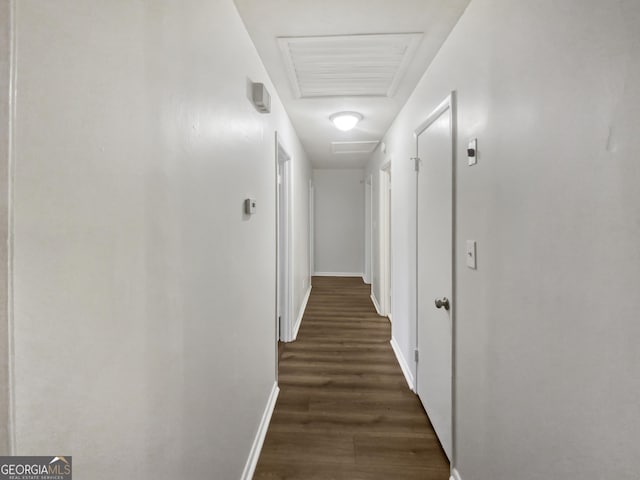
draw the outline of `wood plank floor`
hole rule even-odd
[[[254,479],[357,480],[448,480],[449,465],[419,400],[408,388],[390,345],[390,325],[387,319],[378,316],[369,297],[370,288],[359,278],[314,277],[312,291],[297,341],[284,345],[279,366],[279,383],[281,390],[255,474]]]

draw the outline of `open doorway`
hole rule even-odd
[[[292,230],[291,225],[291,157],[282,146],[276,132],[276,251],[276,324],[277,340],[281,342],[291,341],[293,333],[292,316],[292,268],[291,251],[292,247],[291,234]]]

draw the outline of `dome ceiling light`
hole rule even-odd
[[[354,128],[357,124],[357,123],[363,119],[363,117],[360,113],[354,112],[341,112],[331,115],[330,120],[334,123],[335,127],[342,131],[348,131]]]

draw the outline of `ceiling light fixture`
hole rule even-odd
[[[330,116],[330,120],[332,121],[336,128],[342,131],[348,131],[354,128],[358,122],[362,120],[363,116],[359,113],[355,112],[340,112]]]

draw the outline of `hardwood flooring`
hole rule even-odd
[[[390,345],[390,325],[388,319],[378,316],[369,297],[370,287],[359,278],[314,277],[312,290],[297,341],[284,345],[280,358],[279,371],[280,393],[254,477],[258,480],[321,480],[448,480],[449,464],[418,398],[409,390]]]

